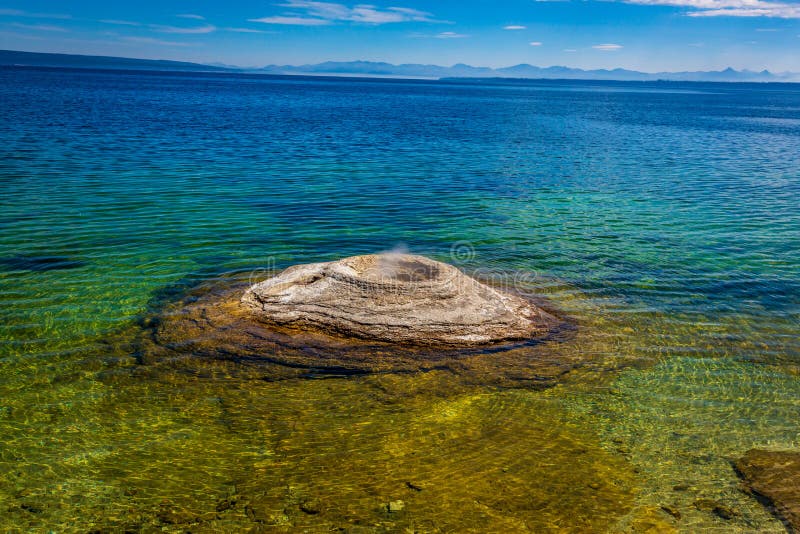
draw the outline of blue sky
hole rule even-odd
[[[313,63],[322,61],[359,59],[402,63],[467,64],[496,67],[528,62],[539,66],[562,65],[585,68],[627,68],[646,71],[707,70],[727,67],[800,72],[800,0],[506,0],[368,0],[370,4],[284,0],[140,0],[134,2],[39,0],[0,1],[0,48],[5,49],[215,62],[246,66]]]

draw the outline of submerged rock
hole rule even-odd
[[[49,271],[75,269],[85,267],[86,262],[65,256],[51,255],[24,255],[22,256],[13,256],[0,258],[0,268],[9,271],[48,272]]]
[[[395,501],[390,501],[386,506],[387,511],[390,513],[398,513],[405,509],[405,502],[401,500],[397,500]]]
[[[743,479],[748,489],[757,497],[766,502],[774,513],[785,522],[790,532],[800,532],[800,452],[778,451],[772,451],[752,449],[734,463],[735,470]]]
[[[554,318],[523,298],[494,289],[466,275],[453,266],[420,256],[403,254],[357,256],[327,263],[318,263],[291,267],[274,277],[253,286],[243,295],[242,302],[259,321],[280,326],[314,330],[351,337],[404,344],[464,346],[489,344],[509,340],[524,340],[545,334],[555,322]]]
[[[738,511],[724,504],[714,500],[705,498],[701,498],[694,501],[695,508],[701,511],[712,513],[718,517],[725,520],[729,520],[740,515]]]
[[[142,374],[181,369],[201,376],[236,375],[268,380],[377,373],[401,373],[440,370],[456,373],[465,383],[541,388],[549,387],[590,358],[594,351],[562,346],[564,342],[576,338],[575,324],[556,317],[546,301],[523,292],[511,294],[469,277],[454,267],[418,256],[396,255],[392,256],[361,256],[331,263],[290,268],[263,282],[254,284],[247,274],[220,276],[188,289],[171,290],[154,306],[153,315],[143,321],[136,349]]]

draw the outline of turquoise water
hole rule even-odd
[[[781,531],[782,526],[741,491],[728,461],[754,446],[798,448],[800,403],[800,87],[792,85],[543,82],[509,86],[449,83],[53,70],[2,69],[0,77],[0,500],[7,508],[0,529],[75,531],[161,528],[230,531],[246,528],[458,531],[641,530],[644,523],[686,531]],[[193,368],[154,372],[136,354],[142,321],[183,291],[228,273],[257,279],[288,265],[387,250],[400,246],[493,277],[513,273],[579,324],[579,339],[552,350],[588,362],[558,386],[543,390],[481,386],[448,373],[268,382],[230,368],[207,375]],[[698,498],[714,498],[740,513],[728,521],[692,506]],[[574,488],[602,483],[608,503]],[[400,498],[406,505],[401,513],[386,513],[383,505]],[[421,492],[403,485],[412,475],[428,484]],[[659,510],[663,504],[681,509],[680,520]],[[570,470],[575,458],[587,451],[585,464]],[[493,481],[498,468],[514,480]]]

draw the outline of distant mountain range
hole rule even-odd
[[[758,72],[746,70],[737,71],[731,68],[719,71],[671,72],[648,73],[623,69],[612,69],[586,70],[561,66],[541,67],[525,64],[501,68],[475,67],[464,64],[457,64],[449,67],[423,64],[405,64],[397,65],[381,62],[358,61],[342,62],[326,62],[301,66],[271,65],[261,68],[245,68],[216,64],[212,65],[164,60],[150,60],[112,57],[38,53],[0,50],[0,65],[37,66],[79,68],[98,68],[154,70],[258,73],[284,75],[320,75],[444,79],[474,79],[478,78],[525,79],[560,79],[626,81],[658,81],[777,82],[787,82],[800,81],[800,73],[775,73],[765,70]]]
[[[793,73],[772,73],[766,70],[755,72],[746,70],[738,71],[731,68],[720,71],[669,72],[648,73],[617,68],[612,70],[603,69],[586,70],[561,66],[541,67],[525,64],[501,68],[475,67],[464,64],[457,64],[449,67],[419,64],[406,64],[396,65],[380,62],[354,61],[350,62],[326,62],[317,64],[298,66],[284,66],[270,65],[257,71],[272,74],[324,74],[424,78],[507,78],[530,79],[569,79],[635,81],[654,81],[658,80],[685,81],[761,82],[800,81],[800,75]]]

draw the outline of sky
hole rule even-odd
[[[618,67],[650,72],[696,70],[740,69],[800,72],[800,0],[368,0],[370,4],[285,0],[139,0],[135,2],[115,2],[107,0],[0,0],[0,49],[164,59],[254,67],[272,64],[297,65],[327,61],[363,60],[444,65],[464,63],[476,66],[501,67],[524,63],[540,66],[562,65],[589,69]]]

